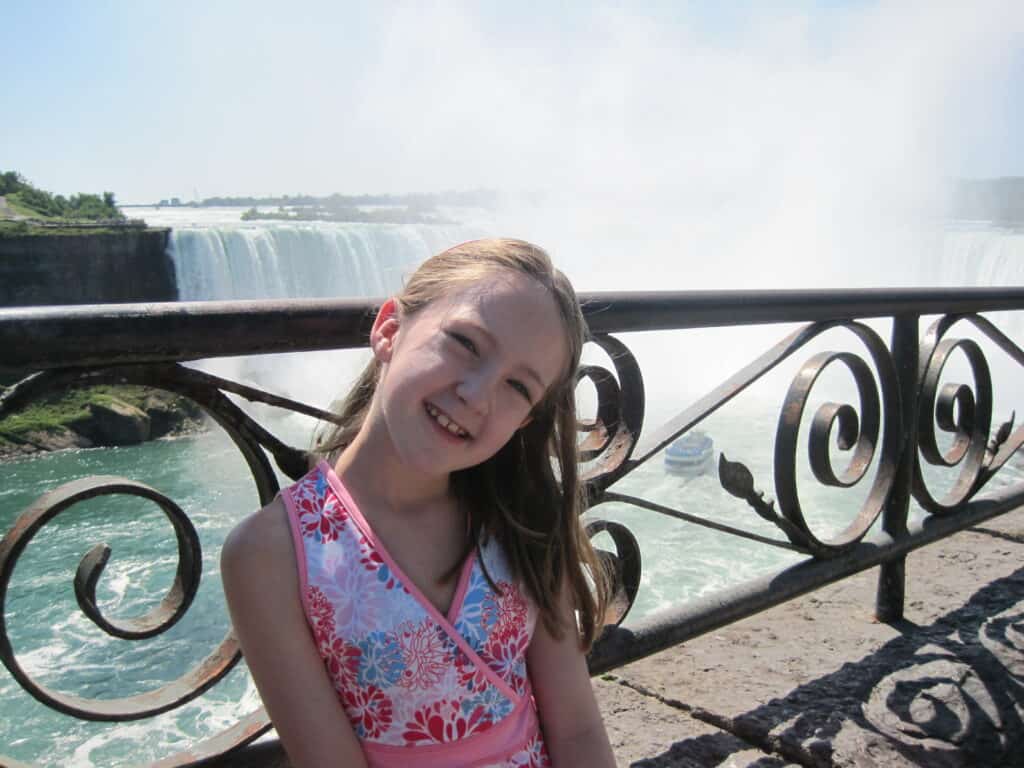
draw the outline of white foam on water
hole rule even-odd
[[[56,640],[26,652],[15,652],[20,665],[29,676],[41,680],[52,674],[63,666],[65,662],[74,660],[72,648],[68,643]]]

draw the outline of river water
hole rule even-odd
[[[71,451],[0,464],[0,533],[37,497],[66,481],[94,475],[119,475],[150,484],[176,501],[190,517],[201,535],[204,576],[194,605],[178,625],[155,639],[132,642],[108,638],[78,610],[71,585],[78,560],[96,542],[107,541],[114,553],[96,591],[102,609],[113,617],[131,617],[147,611],[169,587],[177,562],[170,525],[154,506],[110,497],[71,508],[44,528],[22,556],[9,587],[5,618],[12,644],[24,669],[40,683],[85,697],[110,698],[144,692],[180,676],[215,647],[228,628],[217,563],[220,545],[232,525],[259,505],[242,457],[217,427],[204,434],[125,448]],[[194,298],[250,298],[303,284],[302,263],[315,263],[321,276],[337,259],[347,260],[345,284],[358,283],[357,295],[378,295],[394,288],[403,270],[441,246],[486,232],[486,223],[435,231],[429,228],[352,225],[271,227],[237,225],[237,212],[188,211],[171,211],[153,223],[174,225],[173,254]],[[222,730],[259,704],[245,670],[237,670],[210,692],[176,711],[134,724],[87,723],[57,714],[25,694],[8,674],[0,675],[0,754],[45,766],[107,766],[152,761]],[[626,523],[639,540],[644,560],[642,588],[631,618],[715,591],[799,560],[797,555],[627,507],[606,504],[593,513]],[[770,497],[775,420],[790,377],[808,352],[700,425],[714,438],[716,452],[744,462]],[[779,532],[721,489],[714,476],[683,477],[666,472],[659,456],[616,485],[616,489],[776,538]],[[325,406],[360,365],[359,352],[216,362],[210,367],[263,385]],[[730,364],[692,375],[662,360],[669,340],[681,359],[693,359],[673,336],[634,333],[623,340],[638,352],[648,383],[648,431],[688,403],[704,385],[702,375],[724,379]],[[845,492],[818,486],[803,461],[800,471],[801,500],[812,526],[822,537],[841,530],[860,508],[876,466],[860,485]],[[1016,280],[1021,245],[1017,235],[978,228],[953,231],[947,236],[947,250],[965,249],[976,262],[1003,260],[1006,280]],[[275,276],[297,273],[264,290],[256,280],[241,294],[224,295],[246,258],[273,263]],[[295,445],[308,446],[311,424],[298,416],[281,417],[260,409],[260,422]],[[779,327],[762,331],[732,331],[747,360],[785,334]],[[849,382],[838,376],[824,382],[818,401],[851,397]],[[387,280],[359,282],[354,276],[371,273],[375,257],[388,263]],[[1000,486],[1020,479],[1021,473],[1013,466],[996,478]],[[997,389],[996,418],[1009,414],[1010,403]],[[707,355],[707,341],[696,341],[695,355]],[[973,273],[963,268],[954,278],[963,281]],[[886,338],[889,326],[879,322],[876,329]],[[938,488],[951,479],[935,474]],[[583,391],[583,409],[593,406]]]

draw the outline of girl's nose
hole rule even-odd
[[[485,414],[489,408],[492,386],[491,377],[486,370],[478,369],[466,372],[457,383],[455,389],[456,394],[469,408],[478,413]]]

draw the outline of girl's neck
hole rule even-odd
[[[349,486],[356,486],[365,497],[398,512],[413,509],[421,509],[426,505],[431,506],[450,501],[450,476],[446,474],[428,476],[412,472],[398,457],[386,437],[365,424],[350,444],[346,446],[334,464],[335,473]]]

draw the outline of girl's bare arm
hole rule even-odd
[[[584,766],[596,768],[615,768],[615,761],[593,691],[584,655],[580,649],[575,630],[575,617],[564,600],[563,626],[567,628],[560,640],[554,638],[539,620],[527,654],[527,662],[546,745],[554,767]]]
[[[294,549],[284,503],[279,498],[242,522],[229,534],[221,554],[222,578],[233,625],[247,663],[269,715],[295,768],[334,766],[341,768],[365,768],[366,764],[360,745],[342,708],[316,648],[301,605]]]

